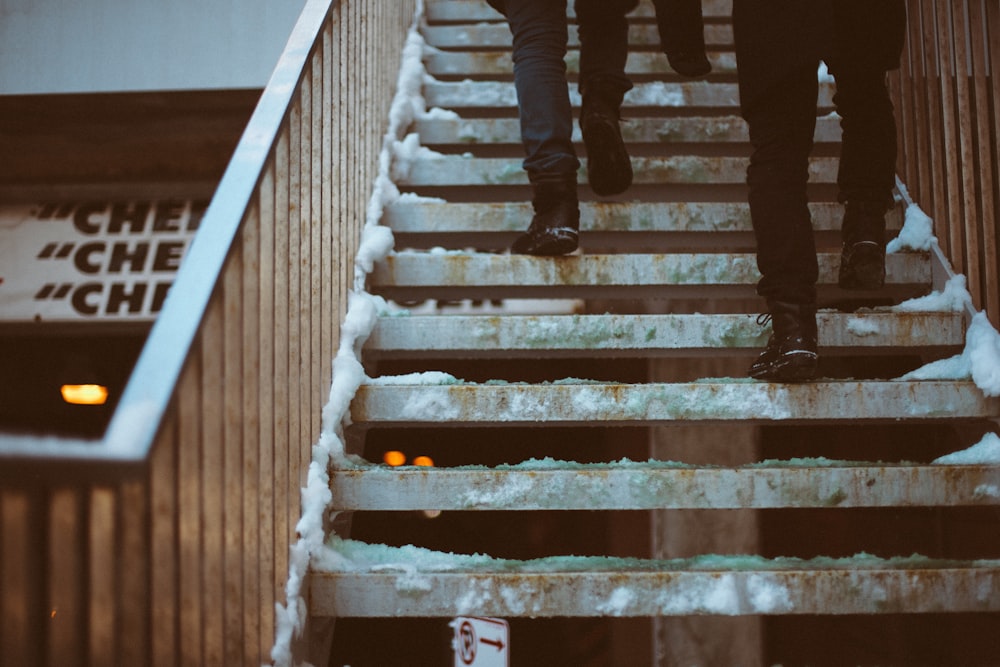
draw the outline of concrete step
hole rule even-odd
[[[1000,486],[1000,471],[996,466],[902,465],[824,461],[774,462],[738,467],[705,467],[658,461],[590,464],[545,460],[495,468],[476,467],[432,468],[374,466],[331,471],[332,508],[347,511],[483,511],[725,509],[990,506],[996,504]]]
[[[717,144],[727,147],[732,144],[744,144],[749,141],[746,123],[738,116],[714,116],[716,117],[632,118],[625,117],[620,125],[623,138],[628,144],[674,145],[679,144]],[[427,117],[417,121],[414,130],[419,136],[422,145],[432,147],[439,145],[512,145],[520,150],[521,144],[519,121],[515,118],[451,118]],[[814,140],[818,143],[838,143],[841,136],[839,117],[825,116],[818,119]],[[582,146],[582,139],[578,125],[574,123],[574,140]]]
[[[547,257],[450,251],[399,251],[391,254],[376,264],[368,280],[373,291],[395,300],[467,298],[683,298],[713,297],[728,298],[753,297],[759,274],[754,253],[594,254]],[[924,253],[888,254],[886,288],[863,296],[913,296],[927,292],[932,281],[930,256]],[[825,291],[836,290],[840,253],[819,253],[819,286]],[[857,297],[857,292],[840,295]]]
[[[756,314],[722,314],[604,315],[398,315],[380,317],[364,348],[365,359],[430,357],[434,358],[581,357],[613,356],[624,357],[704,356],[760,351],[765,345],[771,329],[757,324]],[[874,312],[842,313],[822,310],[818,316],[819,344],[824,354],[856,354],[865,351],[884,355],[952,352],[966,342],[961,313]]]
[[[640,82],[624,96],[622,113],[626,116],[635,115],[635,109],[641,108],[660,111],[685,109],[688,114],[693,108],[714,111],[727,110],[733,113],[740,107],[737,83],[689,82]],[[479,109],[513,111],[518,103],[513,83],[492,81],[478,81],[468,80],[455,82],[443,81],[431,81],[424,84],[424,97],[428,106],[454,110]],[[834,86],[827,82],[821,82],[817,105],[823,110],[831,109]],[[579,108],[580,97],[575,85],[568,85],[570,100],[573,106]]]
[[[397,171],[397,185],[412,187],[449,186],[528,185],[528,179],[520,158],[481,158],[436,153],[431,155],[423,155],[410,162],[405,170],[401,166]],[[747,159],[740,157],[710,157],[686,155],[663,157],[632,156],[631,160],[634,172],[633,184],[668,184],[741,185],[746,182]],[[812,183],[832,185],[836,183],[838,159],[830,157],[815,157],[810,159],[810,179]],[[583,165],[578,173],[578,183],[587,184],[585,159],[581,159]]]
[[[448,384],[420,384],[441,381],[436,375],[375,378],[360,387],[351,406],[351,422],[356,425],[457,427],[482,426],[581,426],[598,427],[679,423],[739,422],[745,424],[806,423],[834,422],[849,418],[852,424],[905,420],[909,422],[991,418],[1000,413],[1000,398],[986,398],[972,381],[822,380],[795,384],[773,383],[727,378],[685,383],[611,383],[572,379],[544,384],[510,383],[481,384],[447,380]]]
[[[512,76],[513,66],[510,52],[503,51],[485,52],[454,52],[441,51],[427,54],[424,59],[425,68],[432,76],[442,78],[466,77],[477,78],[500,78]],[[657,52],[641,52],[631,51],[628,56],[625,72],[631,77],[656,76],[659,78],[679,76],[670,68],[665,54]],[[710,76],[721,76],[736,77],[736,61],[734,52],[712,52],[708,54],[713,70]],[[579,50],[569,50],[565,59],[568,74],[574,76],[579,74]]]
[[[661,561],[597,557],[554,557],[526,562],[435,553],[414,548],[390,549],[334,540],[333,546],[341,556],[316,563],[310,573],[310,609],[314,615],[345,617],[451,617],[469,615],[503,617],[626,617],[691,615],[860,614],[970,612],[1000,612],[1000,564],[996,561],[941,561],[916,556],[886,560],[863,554],[851,558],[769,559],[752,556],[701,556],[689,559]]]
[[[428,44],[439,49],[452,50],[510,50],[512,46],[512,36],[505,22],[487,23],[484,19],[477,23],[460,25],[426,25],[420,31]],[[641,23],[632,22],[629,31],[629,48],[660,51],[660,37],[656,26],[651,22]],[[706,46],[712,50],[732,49],[733,35],[731,24],[707,23],[704,28]],[[568,35],[568,48],[579,49],[578,31],[575,24],[570,24]]]
[[[584,249],[614,248],[618,252],[626,248],[639,252],[704,251],[752,251],[755,247],[748,205],[744,202],[638,202],[585,201],[580,203],[581,245]],[[451,249],[486,248],[504,249],[509,247],[514,238],[526,229],[534,213],[528,201],[512,202],[470,203],[402,200],[385,207],[381,222],[392,229],[398,249],[409,249],[442,247]],[[811,203],[810,209],[819,248],[837,248],[840,244],[840,228],[844,209],[839,203]],[[903,211],[898,206],[887,215],[887,228],[893,236],[902,226]]]

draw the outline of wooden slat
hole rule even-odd
[[[117,500],[115,492],[108,488],[94,488],[90,491],[88,514],[88,614],[88,664],[116,664],[120,658],[118,648],[123,638],[117,633],[116,583],[119,566],[116,559],[115,543],[117,527],[115,517]]]
[[[221,468],[220,472],[222,497],[221,518],[223,569],[221,573],[223,586],[224,660],[226,664],[238,665],[244,663],[244,610],[246,602],[243,598],[244,574],[243,510],[244,498],[242,423],[246,406],[242,388],[244,377],[242,363],[244,340],[242,312],[247,305],[243,303],[243,245],[239,244],[233,251],[224,270],[222,298],[221,347],[222,360],[221,397]]]
[[[49,585],[47,605],[48,616],[47,663],[50,667],[69,667],[85,664],[85,657],[79,648],[85,644],[86,606],[85,596],[86,569],[80,555],[85,550],[84,527],[84,509],[81,505],[84,495],[75,487],[51,490],[49,504],[49,524],[47,561],[49,565]],[[0,632],[0,645],[14,647],[15,641],[5,640]],[[15,552],[5,544],[4,558]],[[4,592],[8,591],[5,581]]]
[[[824,380],[799,384],[768,383],[739,379],[671,384],[658,383],[638,384],[593,383],[581,380],[547,384],[481,384],[469,383],[424,385],[404,378],[397,384],[362,384],[351,406],[352,424],[471,427],[477,425],[592,426],[660,424],[674,422],[693,422],[796,423],[837,421],[850,414],[853,423],[878,420],[939,420],[992,417],[1000,412],[1000,398],[986,398],[971,381],[881,381]]]
[[[201,466],[202,470],[200,494],[202,499],[201,532],[201,578],[199,590],[203,612],[202,620],[205,664],[219,664],[225,661],[226,606],[225,551],[225,470],[224,445],[225,441],[224,362],[223,354],[224,332],[224,304],[218,295],[209,305],[201,331],[201,425]]]
[[[828,463],[818,468],[808,463],[785,462],[779,467],[764,465],[733,468],[710,468],[650,461],[642,463],[591,464],[553,463],[543,466],[522,465],[500,469],[468,468],[428,469],[374,467],[333,471],[331,476],[332,508],[349,511],[492,510],[515,511],[556,510],[620,510],[896,507],[995,505],[998,497],[985,489],[1000,489],[1000,471],[994,466],[925,466]]]
[[[38,623],[42,613],[43,563],[44,553],[38,553],[40,533],[36,529],[42,519],[37,494],[22,490],[2,489],[0,493],[0,544],[3,548],[0,564],[0,585],[2,589],[0,600],[0,637],[2,642],[4,659],[12,664],[41,664],[44,645],[42,626]]]
[[[406,174],[400,174],[398,184],[411,187],[438,186],[527,185],[528,178],[520,159],[502,158],[472,158],[460,156],[439,155],[429,158],[421,158],[411,163]],[[635,173],[633,184],[724,184],[741,185],[746,182],[747,159],[739,158],[683,155],[663,157],[631,157]],[[834,158],[816,157],[809,161],[810,180],[815,183],[832,184],[836,182],[838,161]],[[585,168],[578,172],[579,183],[586,183]]]
[[[115,630],[117,645],[117,664],[148,664],[150,660],[151,639],[149,634],[154,630],[148,621],[151,613],[149,579],[150,575],[151,547],[147,534],[149,520],[148,489],[146,479],[139,478],[125,481],[119,485],[117,492],[117,514],[118,534],[116,542],[114,563],[118,581],[116,587],[116,612],[118,620]]]
[[[411,617],[481,615],[500,617],[604,616],[623,617],[694,615],[849,614],[959,612],[987,612],[1000,610],[1000,597],[992,594],[1000,584],[1000,569],[994,561],[941,563],[919,559],[900,565],[868,557],[870,564],[855,567],[848,561],[805,563],[782,561],[771,563],[762,559],[710,557],[703,561],[655,561],[573,558],[529,563],[519,568],[504,561],[502,571],[484,567],[468,570],[428,572],[390,565],[382,567],[389,571],[315,572],[311,582],[313,614],[330,616]]]
[[[981,254],[971,256],[982,257],[982,266],[978,269],[982,295],[980,302],[989,314],[1000,312],[1000,282],[990,278],[1000,275],[996,226],[988,223],[996,219],[998,201],[996,191],[1000,191],[1000,187],[993,187],[994,175],[999,165],[993,164],[992,155],[995,142],[993,135],[996,124],[989,121],[999,116],[990,114],[990,99],[991,81],[987,59],[986,40],[978,37],[987,34],[985,11],[982,2],[974,0],[968,3],[972,68],[972,78],[974,111],[970,111],[970,116],[975,125],[974,143],[978,168],[975,172],[975,186],[980,208],[972,211],[976,221],[975,233],[981,238]]]
[[[273,486],[274,574],[273,589],[278,603],[284,603],[284,585],[288,575],[288,551],[290,535],[289,508],[293,501],[289,494],[290,478],[288,450],[292,441],[290,436],[289,413],[292,404],[290,399],[289,330],[290,311],[289,290],[289,272],[285,269],[289,256],[290,201],[289,196],[289,141],[287,132],[283,132],[276,149],[275,160],[274,242],[273,253],[275,268],[273,286],[274,327],[273,332],[273,427]]]
[[[757,316],[740,314],[726,315],[581,315],[521,316],[498,315],[382,316],[365,344],[365,354],[380,358],[387,356],[504,356],[518,355],[547,356],[559,353],[583,355],[652,356],[675,354],[721,354],[763,348],[771,329],[757,324]],[[836,351],[854,352],[866,348],[889,354],[895,351],[913,354],[906,348],[943,347],[961,348],[965,339],[961,313],[911,313],[869,312],[850,314],[822,311],[818,314],[819,344],[824,354]]]
[[[177,483],[179,558],[179,612],[178,616],[181,662],[185,664],[201,664],[204,660],[204,631],[201,593],[202,579],[202,517],[204,513],[204,500],[201,495],[202,479],[206,473],[202,466],[202,453],[205,443],[202,431],[201,394],[202,361],[196,350],[188,361],[178,385],[178,472]]]
[[[170,667],[181,663],[179,628],[181,581],[180,577],[181,557],[179,524],[180,504],[178,493],[181,483],[179,477],[179,410],[175,405],[152,453],[148,478],[150,503],[150,543],[152,547],[150,555],[150,626],[155,629],[151,634],[151,666],[156,667]]]

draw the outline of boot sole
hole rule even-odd
[[[531,234],[527,233],[515,240],[511,247],[511,252],[517,254],[525,254],[537,256],[555,256],[568,254],[576,250],[578,246],[578,233],[573,229],[566,227],[564,228],[548,229],[538,234]]]
[[[588,180],[591,188],[597,195],[606,196],[620,194],[629,188],[633,179],[633,172],[631,162],[618,128],[609,122],[588,123],[587,130],[582,134],[587,151],[587,164]]]
[[[810,380],[816,376],[818,364],[818,355],[811,352],[804,351],[784,355],[773,363],[755,372],[748,374],[755,379],[768,381],[791,382],[798,382]]]
[[[838,280],[839,287],[851,290],[874,290],[881,289],[885,282],[885,266],[884,255],[879,247],[874,243],[869,246],[865,245],[856,246],[850,258],[846,261],[842,257]]]

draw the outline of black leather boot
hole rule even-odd
[[[574,251],[578,247],[579,227],[579,210],[576,177],[576,173],[567,175],[542,176],[534,180],[532,184],[534,192],[532,202],[534,214],[528,230],[516,239],[510,248],[513,253],[546,256],[563,255]]]
[[[808,380],[815,377],[818,362],[817,341],[816,306],[812,304],[797,304],[768,300],[769,312],[757,320],[763,326],[769,319],[772,325],[772,332],[765,350],[751,366],[748,372],[749,377],[763,380],[789,382]]]
[[[591,188],[597,195],[606,196],[619,194],[628,189],[633,179],[632,165],[620,131],[620,115],[621,95],[605,93],[598,88],[584,93],[579,122],[587,154],[587,164],[588,180]]]
[[[856,202],[850,201],[846,205],[842,226],[843,247],[838,279],[840,288],[856,290],[874,290],[883,287],[885,280],[885,235],[887,206],[881,202]]]

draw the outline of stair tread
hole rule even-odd
[[[691,232],[730,232],[753,233],[747,202],[580,202],[580,225],[583,232],[640,232],[644,234]],[[457,202],[414,201],[405,199],[386,206],[382,222],[396,233],[412,234],[465,232],[474,233],[497,232],[522,232],[533,214],[530,202],[461,203]],[[817,202],[809,205],[815,231],[839,231],[843,214],[843,205],[831,202]],[[896,207],[887,216],[887,229],[895,231],[901,228],[902,210]]]
[[[487,158],[435,153],[429,156],[422,155],[411,161],[397,175],[396,184],[404,186],[450,186],[527,185],[529,181],[520,158]],[[740,157],[712,157],[681,155],[660,157],[633,156],[631,160],[634,172],[633,184],[718,184],[743,185],[746,181],[747,159]],[[836,184],[838,160],[832,157],[814,157],[809,160],[809,175],[811,183]],[[578,172],[578,183],[587,183],[586,169],[583,165]],[[580,160],[585,165],[586,157]]]
[[[711,467],[656,461],[589,464],[549,460],[510,467],[414,468],[390,468],[383,466],[331,471],[332,507],[341,510],[376,511],[433,510],[609,510],[894,507],[995,505],[1000,491],[1000,473],[996,466],[978,465],[965,466],[857,463],[809,459],[732,467]]]
[[[598,557],[557,557],[520,561],[437,553],[413,547],[398,549],[335,540],[327,557],[315,558],[310,577],[310,610],[318,616],[350,616],[385,617],[482,615],[502,617],[598,616],[626,617],[703,614],[726,615],[759,614],[845,614],[1000,611],[1000,596],[993,594],[1000,583],[1000,561],[941,561],[915,556],[887,559],[860,554],[852,558],[802,560],[790,558],[768,559],[751,556],[703,556],[680,560],[656,560]]]
[[[687,383],[603,383],[571,379],[550,384],[504,383],[479,384],[475,383],[424,384],[420,376],[380,377],[360,386],[350,408],[353,424],[448,426],[507,425],[591,426],[636,425],[678,422],[802,423],[836,421],[849,414],[853,423],[906,419],[912,421],[987,418],[1000,414],[1000,398],[985,397],[971,380],[904,381],[898,380],[821,380],[796,384],[775,383],[726,378]]]
[[[472,24],[450,25],[427,25],[422,30],[426,43],[441,49],[512,49],[512,37],[509,29],[503,21],[491,23],[482,21]],[[660,35],[655,24],[633,22],[629,28],[629,44],[631,48],[645,48],[655,50],[660,49]],[[728,24],[706,23],[704,29],[706,44],[708,48],[733,47],[733,28]],[[579,48],[578,30],[576,24],[570,24],[568,32],[568,48]]]
[[[424,64],[428,72],[433,76],[494,77],[510,76],[513,68],[511,53],[507,51],[476,52],[438,51],[424,56]],[[669,65],[665,55],[659,52],[643,52],[631,51],[628,55],[625,71],[630,76],[640,75],[677,76]],[[713,68],[712,75],[727,75],[731,77],[736,75],[735,53],[729,52],[710,52],[708,56]],[[579,73],[579,50],[570,48],[565,59],[567,72],[573,76]]]
[[[623,138],[628,144],[647,143],[667,145],[681,143],[744,144],[749,140],[745,122],[736,116],[652,118],[648,117],[629,118],[625,116],[620,125]],[[458,144],[473,146],[484,144],[510,144],[520,151],[521,145],[519,120],[515,118],[447,118],[430,115],[416,121],[414,130],[420,137],[421,145]],[[814,139],[817,143],[832,143],[840,141],[841,132],[839,119],[828,115],[818,118]],[[578,125],[574,124],[574,139],[579,145],[582,141]]]
[[[756,285],[759,277],[755,253],[589,254],[549,257],[452,251],[399,251],[391,254],[376,264],[371,276],[373,287],[409,285],[415,286],[593,286]],[[886,255],[887,283],[929,285],[931,277],[930,257],[925,253],[898,253]],[[840,257],[839,253],[818,253],[819,283],[836,283]]]
[[[473,22],[488,21],[502,21],[504,17],[481,0],[436,0],[427,4],[425,14],[429,22],[456,21],[469,21]],[[732,0],[703,0],[703,15],[708,19],[727,19],[731,14]],[[634,11],[629,13],[629,18],[635,20],[652,19],[656,16],[652,6],[649,2],[640,2]],[[575,12],[571,2],[567,6],[567,15],[575,19]]]
[[[601,352],[650,356],[669,352],[706,354],[712,351],[757,350],[765,345],[771,329],[758,325],[754,314],[576,315],[392,315],[380,317],[365,345],[365,354],[374,353],[379,358],[389,351],[401,355],[420,352],[467,351],[495,355],[518,351],[537,354],[560,351],[591,355]],[[819,345],[826,353],[837,347],[855,351],[860,348],[872,348],[884,351],[891,348],[958,347],[964,344],[964,328],[961,312],[874,312],[844,313],[821,311],[818,315]]]
[[[622,107],[624,116],[628,116],[631,109],[638,107],[648,107],[656,109],[675,108],[720,108],[739,109],[739,98],[737,84],[701,81],[687,82],[637,82],[624,98]],[[467,80],[454,82],[433,80],[424,85],[424,98],[429,107],[439,107],[449,109],[479,108],[516,109],[517,99],[514,84],[509,82]],[[819,108],[831,108],[834,90],[833,84],[822,81],[819,86],[818,104]],[[573,107],[579,107],[581,99],[575,85],[568,85],[570,100]]]

